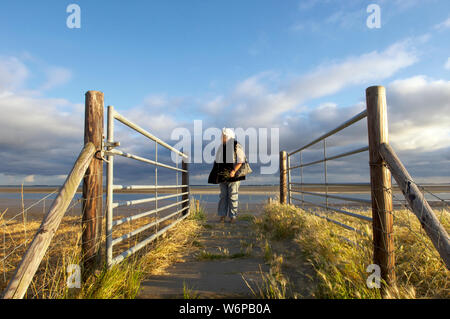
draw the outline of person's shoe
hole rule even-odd
[[[232,223],[232,224],[236,223],[236,217],[231,217],[230,219],[230,223]]]
[[[225,222],[225,217],[223,216],[219,218],[221,219],[218,221],[222,223]]]

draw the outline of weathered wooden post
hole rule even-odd
[[[87,91],[85,98],[85,120],[84,143],[92,142],[97,150],[97,154],[92,160],[86,172],[86,175],[83,180],[83,203],[82,207],[83,211],[82,222],[82,254],[83,278],[85,278],[89,271],[96,265],[99,260],[99,250],[102,214],[103,174],[103,162],[99,153],[102,149],[104,112],[104,93],[96,91]]]
[[[182,162],[182,169],[186,171],[187,172],[182,172],[182,185],[187,185],[184,187],[182,187],[182,193],[189,192],[189,172],[187,159],[183,159]],[[188,214],[190,209],[189,206],[189,201],[187,201],[182,204],[182,209],[186,208],[184,207],[188,207],[184,212],[183,210],[183,215],[184,215]],[[189,198],[189,194],[184,194],[186,195],[182,195],[182,201],[188,200]]]
[[[285,151],[281,151],[280,154],[280,204],[286,204],[287,202],[287,152]]]
[[[388,144],[388,128],[386,98],[385,88],[381,86],[374,86],[366,89],[367,114],[370,164],[370,177],[371,183],[373,242],[374,249],[373,262],[381,268],[381,277],[387,286],[395,285],[395,259],[394,252],[392,202],[391,175],[380,153],[380,145],[384,143]],[[383,295],[386,288],[383,284],[382,291]]]

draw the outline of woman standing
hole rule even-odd
[[[219,184],[220,190],[220,198],[218,206],[218,213],[221,222],[224,222],[226,217],[228,216],[231,223],[235,223],[238,210],[238,194],[240,183],[240,181],[245,179],[245,176],[237,174],[240,168],[246,163],[245,154],[241,144],[236,141],[234,131],[228,128],[224,128],[222,131],[222,145],[217,149],[216,157],[213,168],[208,179],[208,183]]]

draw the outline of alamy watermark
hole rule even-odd
[[[75,4],[69,4],[66,9],[66,12],[71,14],[67,17],[66,22],[66,26],[70,29],[80,29],[81,27],[81,9],[79,5]]]
[[[243,128],[233,128],[237,140],[246,152],[247,159],[250,164],[261,163],[260,174],[273,174],[277,172],[279,163],[279,128],[255,128],[251,127],[244,130]],[[194,120],[193,137],[190,130],[186,128],[175,128],[172,132],[171,139],[178,141],[174,147],[190,156],[189,162],[198,164],[202,163],[211,164],[216,160],[216,153],[222,143],[222,130],[215,127],[209,127],[205,129],[201,120]],[[232,148],[227,148],[226,159],[227,163],[232,158],[234,149]],[[172,152],[172,161],[175,163],[180,163],[182,159],[176,154]],[[203,141],[210,142],[203,146]],[[193,148],[193,154],[190,153]]]
[[[67,277],[67,288],[71,289],[72,288],[81,288],[81,269],[79,265],[75,264],[69,264],[67,267],[66,271],[68,276]]]
[[[374,28],[378,29],[381,28],[381,9],[379,5],[375,4],[370,4],[367,8],[367,13],[370,13],[366,21],[366,24],[369,29],[374,29]]]
[[[66,20],[66,26],[70,29],[81,29],[81,7],[77,4],[69,4],[66,9],[66,13],[70,14]],[[366,11],[369,15],[366,21],[366,24],[369,29],[377,29],[381,28],[381,7],[377,4],[371,4],[367,7]]]
[[[381,286],[381,269],[379,265],[375,264],[372,264],[367,267],[366,272],[371,273],[368,277],[366,281],[367,287],[370,289],[376,288],[380,288]]]

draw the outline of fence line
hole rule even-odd
[[[23,298],[34,275],[60,223],[62,218],[68,207],[96,151],[95,147],[92,143],[88,143],[84,147],[65,182],[44,219],[31,244],[27,250],[9,283],[4,293],[3,298],[7,299],[14,298]]]
[[[449,270],[450,258],[450,243],[448,235],[436,217],[422,194],[388,144],[388,133],[385,88],[380,86],[376,86],[366,89],[366,109],[340,125],[303,146],[289,153],[280,151],[280,202],[284,204],[289,203],[293,200],[300,203],[304,211],[315,215],[348,230],[363,234],[361,231],[329,217],[331,213],[341,214],[372,223],[373,234],[373,262],[381,267],[381,278],[388,287],[395,283],[395,268],[393,232],[393,188],[391,184],[391,171],[397,181],[398,187],[402,191],[410,208],[418,218]],[[327,162],[369,151],[370,183],[329,183],[327,173]],[[368,146],[361,147],[333,156],[327,156],[327,139],[335,134],[365,118],[367,118]],[[330,205],[327,199],[334,199],[372,205],[372,218],[363,215],[350,212]],[[371,201],[352,197],[329,194],[329,187],[334,187],[335,192],[342,188],[353,188],[357,189],[366,188],[371,190]],[[324,183],[304,183],[303,168],[323,163]],[[302,155],[307,149],[323,141],[323,155],[321,159],[305,163]],[[304,195],[325,198],[325,203],[321,204],[305,200]],[[305,204],[325,210],[327,216],[305,208]],[[292,181],[292,173],[299,168],[300,173],[300,183]],[[305,186],[319,188],[320,192],[304,191]],[[292,159],[297,153],[299,157],[299,165],[292,165]],[[442,185],[431,185],[430,188],[439,189]],[[434,196],[447,205],[446,201],[429,192]],[[301,198],[295,197],[291,194],[301,194]],[[384,284],[382,288],[382,294],[386,288]],[[346,238],[342,239],[352,242]]]
[[[44,281],[44,285],[38,291],[34,285],[33,278],[66,211],[81,203],[82,219],[69,224],[81,224],[81,248],[82,280],[101,264],[99,249],[102,239],[100,226],[103,219],[103,162],[107,162],[106,210],[106,228],[105,237],[106,264],[110,266],[121,261],[142,248],[188,217],[190,208],[189,169],[186,160],[189,156],[179,151],[114,111],[113,107],[108,108],[107,141],[103,133],[103,93],[89,90],[86,94],[85,125],[85,146],[63,186],[58,191],[54,191],[6,221],[2,218],[6,212],[1,212],[2,227],[20,215],[24,217],[27,211],[53,194],[58,193],[35,236],[27,250],[3,294],[3,298],[23,298],[31,284],[36,297],[46,289],[49,283]],[[113,168],[114,156],[123,156],[152,165],[155,169],[155,185],[113,185]],[[148,159],[116,150],[120,143],[114,141],[114,120],[117,120],[155,142],[155,160]],[[134,205],[146,202],[155,202],[155,209],[113,221],[112,210],[117,207]],[[112,246],[135,236],[153,227],[157,232],[112,259]],[[122,190],[153,190],[155,196],[147,199],[113,203],[113,192]],[[119,237],[112,239],[112,228],[151,215],[156,216],[156,220],[124,234],[121,228]],[[181,169],[177,160],[176,166],[164,164],[158,161],[158,145],[170,150],[183,159]],[[6,228],[3,228],[3,256],[1,260],[4,270],[3,278],[6,282],[6,260],[18,249],[22,250],[29,242],[16,245],[10,234],[14,247],[7,255],[6,250]],[[158,167],[175,171],[176,175],[176,185],[158,185]],[[176,197],[177,203],[158,207],[158,201]],[[79,184],[83,178],[82,196],[70,205],[79,189]],[[159,213],[170,208],[175,208],[175,212],[160,218]],[[159,196],[158,191],[176,190],[174,195]],[[181,185],[177,176],[182,173]]]

